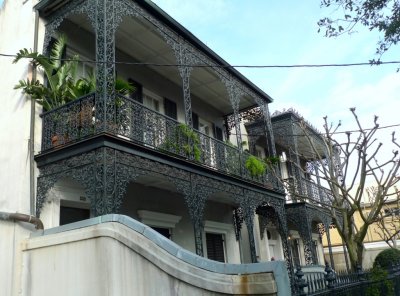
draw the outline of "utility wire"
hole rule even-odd
[[[334,67],[340,67],[363,66],[381,65],[396,64],[400,64],[400,61],[390,61],[364,62],[344,63],[322,64],[303,64],[281,65],[219,65],[197,64],[194,65],[190,64],[177,64],[173,63],[171,64],[167,63],[165,64],[161,63],[145,62],[139,62],[117,61],[113,62],[101,61],[72,59],[68,58],[58,59],[50,59],[48,60],[74,61],[80,63],[105,64],[116,64],[129,65],[144,66],[167,67],[184,67],[207,68],[311,68]],[[17,56],[14,54],[6,54],[0,53],[0,56],[14,58]],[[31,58],[25,57],[29,59]]]
[[[343,134],[360,132],[360,130],[352,130],[348,131],[343,131],[333,132],[329,135],[339,134]],[[307,135],[303,134],[291,134],[293,135],[287,134],[279,134],[289,137],[306,137]],[[383,129],[400,126],[400,122],[399,124],[395,124],[383,126],[380,126],[376,129]],[[240,135],[245,136],[263,136],[266,134],[243,134],[243,133]],[[320,135],[323,136],[327,134],[323,133],[314,133],[309,135],[308,136],[316,135]],[[365,131],[374,129],[372,128],[366,128]],[[230,133],[230,135],[238,135],[235,133]]]

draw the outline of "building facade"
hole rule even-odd
[[[321,236],[325,231],[329,242],[329,226],[333,222],[319,206],[319,201],[329,201],[329,195],[318,182],[314,183],[293,166],[280,165],[284,180],[292,184],[303,198],[285,192],[279,172],[269,168],[257,174],[250,169],[248,162],[254,156],[259,159],[285,156],[300,166],[311,162],[312,156],[297,157],[309,148],[294,136],[293,125],[298,115],[292,112],[270,116],[269,107],[272,99],[189,32],[149,0],[111,0],[27,1],[20,3],[6,0],[0,13],[1,28],[13,25],[17,14],[22,20],[15,33],[7,32],[2,37],[0,52],[13,53],[24,47],[48,54],[57,39],[64,35],[67,43],[62,60],[79,59],[77,71],[82,78],[95,74],[95,90],[62,106],[45,111],[12,87],[20,80],[30,77],[43,80],[42,73],[25,62],[10,66],[9,61],[1,60],[3,68],[12,70],[2,72],[1,86],[7,99],[1,119],[5,127],[1,155],[9,173],[0,180],[5,193],[1,200],[3,212],[28,214],[41,218],[46,229],[108,214],[122,214],[144,223],[185,250],[215,261],[238,265],[283,259],[293,288],[295,265],[322,265],[326,262],[322,251]],[[1,221],[4,226],[0,231],[10,239],[0,242],[10,255],[5,258],[4,270],[15,270],[2,279],[8,295],[17,290],[21,264],[16,247],[33,230],[24,224]],[[116,91],[117,77],[128,81],[134,90],[128,95]],[[331,251],[329,261],[334,265]]]

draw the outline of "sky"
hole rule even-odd
[[[317,23],[320,18],[332,15],[332,9],[320,8],[319,1],[314,0],[290,1],[246,0],[153,0],[158,6],[184,26],[231,65],[279,65],[302,64],[323,64],[365,62],[377,57],[375,51],[379,35],[362,27],[358,28],[356,33],[335,38],[328,38],[318,31]],[[342,121],[342,130],[350,130],[357,127],[348,108],[355,107],[364,127],[372,127],[374,114],[379,115],[380,126],[400,124],[399,108],[400,104],[400,73],[397,72],[398,65],[392,65],[333,68],[261,69],[237,69],[275,100],[270,106],[270,111],[287,109],[293,107],[318,128],[322,131],[323,117],[327,115],[330,122]],[[398,46],[383,56],[382,61],[400,61]],[[395,130],[400,134],[400,128],[395,128],[381,130],[384,135],[383,141],[390,141],[388,134]]]

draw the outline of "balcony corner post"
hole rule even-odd
[[[96,0],[96,29],[95,27],[96,35],[96,104],[95,102],[96,118],[97,123],[96,128],[97,132],[102,132],[113,131],[113,129],[116,113],[114,100],[115,94],[115,31],[117,26],[115,14],[116,14],[114,0]]]

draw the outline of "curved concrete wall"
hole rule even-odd
[[[35,233],[31,238],[26,240],[23,245],[23,272],[22,295],[137,295],[290,295],[289,282],[284,262],[274,262],[251,264],[225,264],[203,258],[183,249],[143,224],[126,216],[114,215],[107,215]]]

